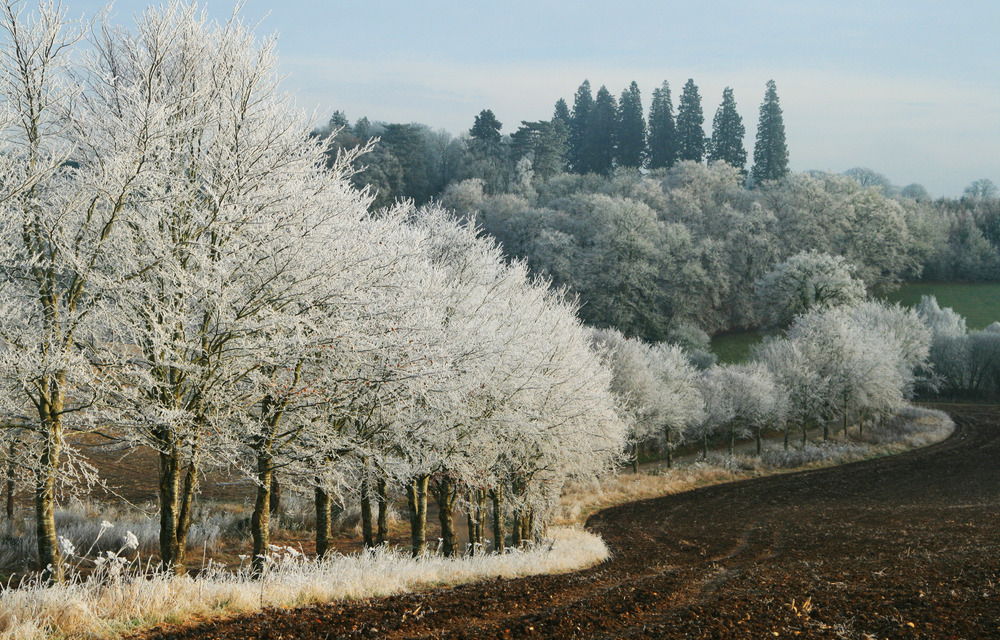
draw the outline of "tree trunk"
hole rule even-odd
[[[316,554],[317,558],[322,558],[326,556],[330,550],[331,528],[331,500],[328,492],[318,487],[314,488],[314,500],[316,515]]]
[[[442,551],[445,557],[454,557],[456,553],[457,539],[454,521],[454,504],[457,497],[457,486],[448,475],[442,475],[435,483],[433,494],[439,509],[439,520],[441,528],[442,546]]]
[[[790,432],[789,425],[786,423],[784,426],[784,442],[783,440],[784,450],[787,452],[789,449],[789,438]]]
[[[504,494],[502,485],[495,488],[490,492],[493,505],[493,524],[494,550],[499,554],[504,554],[506,539],[504,508]]]
[[[277,474],[272,470],[272,476],[269,506],[269,510],[273,518],[279,519],[281,506],[281,485],[277,478]]]
[[[413,479],[407,487],[411,532],[411,548],[413,557],[418,557],[424,554],[426,547],[426,518],[427,496],[429,474],[422,474]]]
[[[734,454],[735,444],[736,437],[735,426],[731,426],[730,430],[729,447],[728,453],[731,458]]]
[[[638,456],[639,447],[638,443],[633,444],[632,459],[632,468],[634,474],[638,474],[639,471]]]
[[[762,440],[760,428],[755,431],[756,453],[757,457],[760,457],[762,453]]]
[[[470,555],[484,552],[485,548],[485,543],[486,529],[485,524],[487,511],[486,506],[487,490],[479,489],[469,491],[468,529],[470,548]]]
[[[672,434],[670,429],[666,427],[665,431],[666,441],[666,456],[667,468],[669,469],[673,467],[673,460],[672,451],[673,447],[672,442]]]
[[[43,421],[46,431],[42,455],[39,461],[39,469],[36,475],[35,500],[37,545],[42,580],[50,584],[62,582],[64,578],[61,553],[59,549],[54,515],[55,499],[55,480],[61,444],[61,421],[56,417],[48,417]]]
[[[849,408],[849,404],[847,399],[845,399],[844,404],[843,427],[843,433],[846,439],[848,432]]]
[[[174,445],[167,449],[159,452],[159,490],[160,524],[159,542],[161,563],[164,570],[180,574],[184,574],[183,551],[178,545],[177,533],[179,520],[181,484],[180,453]]]
[[[807,443],[807,438],[808,424],[804,423],[801,428],[802,436],[802,448],[806,448],[805,447]]]
[[[522,522],[522,514],[519,509],[515,509],[512,520],[511,545],[514,549],[520,549],[523,541],[522,538],[523,529]]]
[[[708,437],[706,433],[702,439],[702,460],[707,460],[708,448]]]
[[[370,481],[366,473],[361,480],[360,495],[361,517],[363,539],[365,548],[370,549],[375,547],[375,540],[373,522],[373,515],[370,492]]]
[[[15,462],[15,452],[16,443],[12,440],[9,445],[9,453],[6,484],[6,513],[8,521],[13,520],[14,510],[15,480],[16,465]]]
[[[387,480],[379,478],[377,483],[378,514],[376,543],[379,545],[385,544],[388,539],[388,526],[387,522],[389,505],[388,488]]]
[[[252,558],[252,575],[261,576],[265,570],[268,553],[272,470],[272,460],[269,453],[258,452],[257,467],[257,487],[255,504],[251,519],[251,531],[253,543]]]

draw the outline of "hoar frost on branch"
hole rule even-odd
[[[309,135],[310,123],[278,89],[272,40],[260,43],[239,18],[212,24],[194,7],[176,2],[140,15],[131,31],[101,21],[71,66],[68,53],[83,31],[68,28],[59,10],[45,4],[34,19],[5,4],[4,154],[0,156],[4,278],[0,281],[2,408],[35,472],[40,561],[55,581],[62,573],[53,517],[56,481],[81,466],[61,464],[67,428],[97,428],[126,446],[149,446],[158,453],[161,560],[165,569],[183,572],[193,496],[206,464],[241,467],[258,485],[253,521],[255,565],[261,570],[267,551],[269,481],[276,467],[316,489],[318,520],[329,515],[329,496],[357,490],[365,500],[375,484],[381,505],[390,486],[410,488],[417,552],[429,479],[447,500],[461,493],[477,505],[491,492],[501,535],[506,509],[515,513],[515,543],[540,529],[564,479],[608,471],[623,448],[625,427],[610,391],[610,375],[590,348],[573,304],[517,263],[507,264],[496,247],[436,209],[416,211],[409,204],[370,215],[370,196],[348,184],[356,154],[343,154],[329,167],[326,146]]]

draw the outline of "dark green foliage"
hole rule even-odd
[[[670,90],[668,82],[664,81],[661,87],[653,91],[649,119],[649,129],[647,141],[648,152],[648,165],[650,169],[669,168],[676,162],[677,157],[676,136],[674,116]]]
[[[619,104],[615,143],[615,159],[618,166],[636,168],[642,166],[645,157],[646,125],[643,113],[640,90],[637,83],[633,81],[627,89],[622,92]]]
[[[614,165],[614,153],[615,131],[618,118],[616,100],[603,85],[598,92],[592,109],[590,113],[588,131],[589,170],[602,175],[606,175],[610,173]]]
[[[568,127],[571,119],[570,112],[565,99],[560,98],[555,105],[553,116],[553,121],[557,120],[562,121],[564,125]]]
[[[709,162],[724,161],[744,173],[747,157],[747,153],[743,143],[745,132],[745,128],[736,107],[732,89],[728,87],[724,90],[722,102],[717,110],[713,120],[713,131],[709,146],[708,156]]]
[[[754,154],[754,165],[752,171],[752,177],[755,184],[760,184],[767,181],[782,179],[788,172],[788,157],[782,113],[774,80],[769,80],[764,99],[761,105]]]
[[[352,177],[352,183],[359,189],[367,187],[375,198],[372,204],[372,209],[380,209],[388,206],[403,193],[404,179],[404,170],[398,159],[383,146],[378,145],[361,159],[363,169]]]
[[[475,118],[474,124],[470,131],[470,135],[473,140],[486,144],[499,144],[502,138],[501,133],[502,125],[491,110],[485,109],[480,112]]]
[[[527,157],[531,159],[534,175],[542,180],[546,180],[564,170],[566,165],[567,127],[564,121],[555,117],[551,122],[545,121],[531,122],[523,121],[521,126],[511,137],[511,159],[515,164],[522,158]]]
[[[568,156],[570,167],[575,173],[586,173],[593,170],[590,162],[589,139],[589,129],[590,115],[594,102],[589,81],[584,80],[575,94],[573,110],[569,122],[568,140],[569,144],[569,151]]]
[[[701,98],[693,79],[689,79],[683,89],[679,103],[676,123],[678,160],[688,160],[701,163],[705,155],[705,148],[704,119],[701,102]]]
[[[397,197],[411,198],[419,203],[427,202],[434,194],[431,180],[432,176],[426,161],[429,153],[426,141],[419,126],[410,124],[386,124],[381,135],[381,145],[397,159],[402,169],[403,183],[401,192],[393,195]]]

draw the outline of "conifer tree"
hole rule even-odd
[[[564,98],[560,98],[555,105],[553,116],[553,121],[558,120],[562,121],[568,128],[571,118],[568,106]]]
[[[502,124],[490,109],[484,109],[475,118],[474,124],[470,131],[470,135],[473,139],[485,144],[495,144],[500,142],[502,138],[501,134]]]
[[[590,112],[593,108],[594,102],[589,81],[585,79],[575,94],[573,111],[569,121],[568,141],[569,145],[569,158],[570,168],[577,173],[586,173],[593,170],[589,162],[588,135]]]
[[[676,161],[677,156],[675,123],[669,83],[665,80],[661,87],[653,90],[649,119],[649,129],[647,143],[648,165],[650,169],[665,168],[671,167]]]
[[[619,106],[615,140],[615,158],[617,166],[636,168],[642,166],[645,153],[646,124],[644,118],[640,91],[637,83],[633,81],[622,93]]]
[[[708,155],[709,162],[723,161],[745,173],[747,153],[743,143],[745,129],[741,117],[737,111],[732,89],[728,87],[723,91],[723,99],[714,117],[712,136],[710,140]]]
[[[618,118],[616,101],[604,85],[598,91],[589,119],[588,134],[588,142],[590,162],[590,170],[598,174],[606,175],[610,173],[614,164],[615,151],[614,147],[616,123]]]
[[[679,103],[676,124],[679,160],[689,160],[700,163],[704,160],[705,150],[704,119],[700,96],[697,88],[692,79],[689,79],[683,89]]]
[[[788,172],[788,157],[782,113],[774,80],[768,80],[765,98],[761,105],[754,154],[754,165],[752,171],[753,182],[757,184],[770,180],[782,179]]]

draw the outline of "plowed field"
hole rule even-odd
[[[493,580],[417,594],[285,611],[275,610],[196,627],[166,629],[148,638],[266,638],[270,639],[419,638],[1000,638],[1000,407],[948,407],[958,426],[953,436],[938,445],[900,455],[822,470],[762,478],[631,504],[597,513],[586,525],[606,539],[614,558],[599,566],[578,573],[513,580]]]

